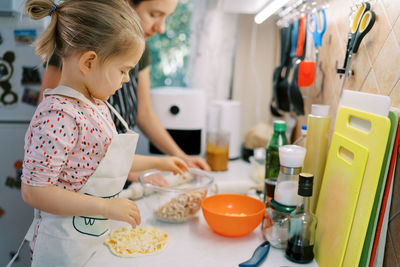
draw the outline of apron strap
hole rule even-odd
[[[126,129],[128,133],[130,131],[129,127],[127,123],[122,117],[115,109],[111,104],[106,101],[105,102],[109,108],[119,120]]]
[[[111,124],[103,115],[93,103],[84,96],[84,95],[77,91],[69,87],[65,86],[59,86],[54,89],[50,90],[51,89],[47,89],[44,91],[44,95],[60,95],[67,96],[81,100],[83,102],[88,105],[95,110],[109,127],[112,130],[113,134],[117,134],[116,128],[111,125]]]

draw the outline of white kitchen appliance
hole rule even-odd
[[[25,1],[23,0],[1,0],[0,3],[0,15],[3,16],[11,16],[18,15],[23,6]]]
[[[208,109],[208,127],[207,131],[216,131],[215,126],[215,122],[211,122],[212,117],[216,117],[216,112],[219,112],[218,116],[217,125],[218,129],[224,132],[228,132],[230,134],[229,143],[229,159],[236,159],[240,157],[241,145],[241,134],[240,130],[241,124],[241,107],[240,102],[231,100],[214,100],[209,103]]]
[[[18,7],[23,7],[24,1],[13,1],[1,0],[0,9],[0,141],[0,230],[0,266],[5,266],[17,249],[30,225],[33,217],[33,209],[23,202],[19,188],[22,163],[24,155],[24,136],[37,105],[39,98],[43,68],[39,57],[35,55],[32,43],[40,34],[44,27],[44,21],[33,21],[26,17],[19,14],[15,16],[5,14],[16,14]],[[29,246],[24,246],[17,260],[12,266],[30,266]]]
[[[205,134],[206,112],[206,102],[205,93],[201,90],[188,88],[174,87],[159,87],[150,90],[152,106],[155,112],[163,125],[167,130],[175,141],[184,152],[190,155],[200,155],[204,154],[205,148]],[[159,154],[161,153],[155,146],[150,143],[149,146],[150,153],[155,154]]]

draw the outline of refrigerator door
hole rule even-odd
[[[43,72],[43,65],[39,57],[35,53],[32,43],[40,34],[43,28],[43,25],[31,20],[24,16],[18,17],[0,17],[0,122],[13,122],[20,121],[29,122],[36,108],[39,99],[41,84],[41,79]]]
[[[10,187],[6,185],[6,178],[17,179],[20,172],[14,167],[20,163],[14,164],[18,161],[22,161],[24,156],[24,137],[28,124],[0,124],[1,155],[0,159],[0,209],[4,211],[0,218],[0,266],[5,266],[10,259],[10,255],[17,250],[33,219],[33,208],[24,203],[22,199],[20,189],[15,187]],[[19,260],[12,266],[30,266],[30,259],[29,246],[25,244],[23,249],[19,256]]]

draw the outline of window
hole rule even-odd
[[[151,80],[151,86],[153,87],[172,86],[185,87],[187,83],[187,71],[188,59],[190,51],[189,41],[192,0],[180,0],[172,16],[167,19],[165,28],[166,30],[164,34],[157,34],[148,40],[148,44],[150,48],[151,64],[151,72],[150,76]]]

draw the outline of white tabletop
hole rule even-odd
[[[196,217],[188,222],[180,224],[171,224],[162,222],[155,219],[145,203],[151,199],[147,197],[136,201],[141,212],[142,220],[142,225],[151,225],[162,229],[169,234],[170,241],[167,247],[160,254],[133,258],[121,258],[113,255],[106,246],[102,247],[87,266],[91,267],[108,266],[178,266],[202,267],[209,266],[227,267],[238,266],[238,264],[249,259],[252,255],[255,249],[264,241],[261,232],[261,226],[259,226],[250,234],[244,237],[232,238],[221,236],[215,233],[209,228],[200,210]],[[231,180],[249,179],[249,164],[241,160],[229,161],[228,171],[224,172],[213,172],[216,181]],[[277,267],[282,266],[318,266],[315,261],[308,264],[296,264],[286,259],[282,250],[271,248],[269,253],[266,259],[261,266]],[[112,222],[112,229],[125,225],[119,222]]]

